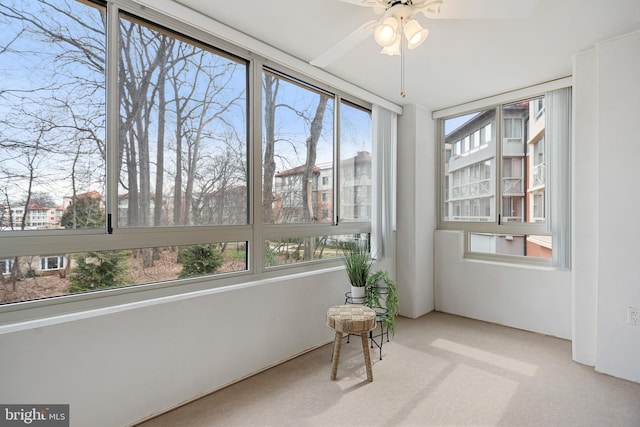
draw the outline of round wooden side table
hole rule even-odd
[[[326,317],[326,322],[327,326],[335,331],[331,372],[331,379],[335,381],[342,342],[343,334],[357,334],[361,336],[362,345],[365,361],[367,376],[368,381],[373,381],[372,369],[368,339],[368,333],[376,327],[376,315],[375,311],[368,307],[361,305],[348,304],[331,307],[327,312]]]

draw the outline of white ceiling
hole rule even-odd
[[[510,6],[519,2],[527,16],[518,19],[484,20],[437,19],[429,20],[420,14],[417,19],[431,31],[426,43],[405,55],[405,99],[400,96],[400,59],[379,54],[380,49],[371,36],[324,69],[329,72],[399,105],[416,104],[435,110],[570,75],[573,55],[594,46],[598,42],[640,29],[640,0],[507,0]],[[230,1],[190,0],[175,0],[218,21],[305,61],[309,62],[362,24],[376,18],[371,9],[336,0],[234,0]],[[503,0],[471,0],[490,5],[505,4]],[[456,3],[470,0],[444,0],[443,9]]]

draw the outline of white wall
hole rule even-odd
[[[0,366],[1,372],[0,403],[70,403],[71,426],[111,427],[130,424],[147,416],[163,412],[180,403],[202,395],[310,349],[332,341],[332,331],[325,326],[325,314],[328,307],[341,303],[348,288],[345,271],[338,267],[326,273],[301,275],[290,279],[271,280],[156,301],[142,307],[123,307],[59,319],[53,318],[42,324],[0,327]],[[327,359],[327,379],[330,367]]]
[[[404,316],[415,318],[434,310],[433,263],[433,235],[436,225],[435,191],[436,187],[436,172],[434,137],[434,122],[431,118],[431,112],[418,105],[405,106],[403,113],[398,122],[397,175],[397,222],[396,245],[396,272],[398,285],[399,313]]]
[[[600,43],[591,51],[578,55],[573,63],[577,77],[584,78],[591,86],[581,85],[576,87],[576,98],[580,103],[591,102],[592,106],[582,106],[575,117],[577,129],[587,128],[597,136],[576,141],[576,153],[583,144],[588,153],[597,152],[597,163],[589,162],[593,170],[579,169],[576,174],[577,204],[599,210],[596,216],[592,214],[587,221],[577,223],[576,245],[583,249],[577,253],[575,289],[577,322],[597,323],[595,330],[590,325],[583,335],[576,336],[578,346],[588,354],[595,347],[595,366],[597,370],[640,383],[640,326],[627,324],[627,307],[632,306],[640,309],[640,268],[638,242],[640,235],[640,222],[636,213],[640,207],[637,185],[640,181],[640,169],[637,163],[640,158],[640,134],[638,130],[640,113],[640,30],[628,35]],[[585,276],[596,273],[597,284]],[[594,181],[589,175],[597,175],[597,185],[593,187]],[[595,227],[595,231],[585,232],[588,226]],[[597,259],[597,267],[587,265]],[[592,311],[597,305],[597,312],[584,310],[580,313],[581,307]],[[595,304],[592,296],[595,292]]]
[[[598,141],[598,87],[597,82],[598,74],[595,66],[597,55],[595,50],[574,56],[573,73],[573,141],[573,201],[572,212],[580,214],[572,217],[572,264],[573,268],[572,283],[573,318],[572,347],[574,360],[591,366],[595,365],[596,354],[598,258],[599,235],[598,220],[599,206],[598,176],[599,164]]]
[[[557,271],[550,268],[504,264],[464,259],[463,232],[438,230],[435,239],[435,276],[436,310],[563,338],[571,338],[571,275],[569,271]]]

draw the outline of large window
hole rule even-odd
[[[274,274],[283,269],[318,268],[340,255],[339,246],[352,239],[367,239],[371,230],[371,105],[286,69],[266,68],[262,59],[198,30],[123,0],[115,3],[85,0],[41,1],[14,1],[0,4],[0,75],[0,223],[0,265],[3,280],[0,289],[0,304],[127,287],[126,291],[175,286],[221,286],[217,283],[238,283],[247,275]]]
[[[326,179],[333,174],[334,132],[334,100],[331,95],[309,86],[266,70],[263,74],[263,156],[262,185],[264,222],[270,224],[278,224],[332,222],[332,217],[322,218],[321,212],[323,208],[333,212],[334,206],[321,203],[322,190],[331,190]]]
[[[0,4],[0,24],[4,30],[0,33],[0,179],[0,229],[4,232],[106,227],[106,222],[101,209],[104,203],[106,169],[105,112],[105,58],[106,50],[105,7],[72,1],[63,2],[57,10],[45,1],[10,1]]]
[[[372,166],[371,147],[372,139],[371,135],[372,129],[370,112],[352,104],[343,102],[340,111],[340,187],[340,206],[339,221],[346,222],[370,221],[372,213]]]
[[[495,215],[496,138],[491,129],[495,129],[496,113],[495,109],[490,109],[443,120],[444,130],[444,164],[442,217],[444,221],[474,221],[481,222],[494,221],[497,216]],[[475,141],[471,145],[470,140]]]
[[[118,223],[123,227],[189,226],[196,225],[239,225],[248,223],[247,162],[247,63],[243,61],[167,30],[122,14],[120,20],[119,79],[118,86],[120,95],[119,138]]]
[[[456,116],[441,118],[441,209],[440,228],[465,230],[466,253],[512,257],[520,259],[524,257],[547,260],[541,262],[549,263],[552,256],[552,233],[548,224],[547,191],[552,182],[548,178],[547,145],[557,143],[548,138],[548,125],[546,121],[545,94],[519,100]]]

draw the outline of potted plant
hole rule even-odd
[[[393,334],[395,333],[395,321],[399,304],[397,294],[397,287],[395,282],[386,270],[380,270],[370,274],[367,281],[366,294],[363,304],[372,308],[377,311],[384,327]]]
[[[344,252],[344,259],[345,267],[349,281],[351,285],[351,298],[353,303],[364,303],[365,290],[369,277],[373,260],[366,248],[356,244],[348,247]]]

